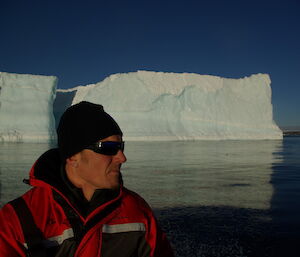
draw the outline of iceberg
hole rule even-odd
[[[208,75],[203,75],[188,73],[171,73],[144,71],[133,72],[111,75],[101,82],[65,90],[57,90],[57,102],[66,102],[58,99],[66,99],[69,104],[75,104],[81,101],[88,101],[103,105],[105,110],[115,118],[124,132],[124,140],[131,141],[192,140],[253,139],[282,139],[282,132],[273,120],[273,110],[271,100],[271,81],[268,74],[258,74],[239,79],[231,79]],[[61,108],[56,113],[57,121],[68,104]]]
[[[56,138],[55,127],[55,121],[53,113],[53,102],[55,97],[56,91],[57,78],[54,76],[46,76],[36,75],[18,74],[0,72],[0,142],[50,142]]]

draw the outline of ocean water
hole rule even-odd
[[[252,256],[257,257],[270,256],[299,256],[300,230],[300,137],[286,137],[282,140],[237,141],[133,142],[126,142],[125,153],[128,160],[123,166],[122,171],[125,186],[137,192],[147,200],[154,210],[161,225],[170,240],[177,257],[207,256]],[[24,192],[30,188],[22,183],[22,179],[28,177],[29,169],[39,155],[53,146],[48,144],[16,144],[2,143],[0,147],[0,206]]]

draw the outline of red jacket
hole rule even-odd
[[[30,172],[30,184],[34,187],[22,196],[29,208],[32,214],[37,227],[41,230],[45,239],[44,244],[46,248],[52,249],[57,248],[65,242],[77,240],[74,257],[94,257],[98,256],[105,257],[137,256],[146,257],[164,257],[173,256],[171,248],[166,238],[165,234],[161,232],[153,213],[147,203],[137,194],[121,186],[119,196],[99,206],[85,217],[81,215],[71,202],[69,197],[62,192],[64,188],[59,188],[55,176],[56,172],[53,168],[58,168],[58,154],[52,149],[41,157],[33,167]],[[26,246],[21,226],[18,218],[13,208],[10,204],[6,204],[0,211],[0,257],[25,257]],[[69,211],[73,212],[73,220],[75,215],[78,223],[82,225],[78,234],[78,229],[72,228]],[[45,175],[41,168],[45,168],[50,175]],[[66,250],[61,256],[68,256]]]

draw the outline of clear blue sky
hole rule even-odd
[[[139,70],[145,70],[171,72],[189,72],[233,78],[239,78],[258,73],[269,73],[272,82],[274,117],[279,126],[300,126],[300,85],[298,77],[300,73],[300,0],[249,0],[210,0],[204,1],[180,0],[151,0],[127,1],[101,0],[95,1],[85,0],[79,1],[49,0],[1,0],[0,29],[0,71],[17,73],[54,75],[59,78],[58,88],[69,88],[79,85],[84,85],[101,81],[108,75]]]

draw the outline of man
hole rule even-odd
[[[28,182],[33,188],[21,197],[5,205],[0,212],[0,257],[41,256],[112,257],[127,256],[156,257],[160,256],[165,257],[174,256],[165,235],[161,231],[150,208],[144,200],[135,193],[123,187],[122,178],[120,171],[122,165],[126,160],[122,138],[122,132],[117,123],[104,111],[102,106],[86,102],[82,102],[68,108],[61,118],[57,131],[58,137],[58,148],[51,149],[42,155],[32,167]]]

